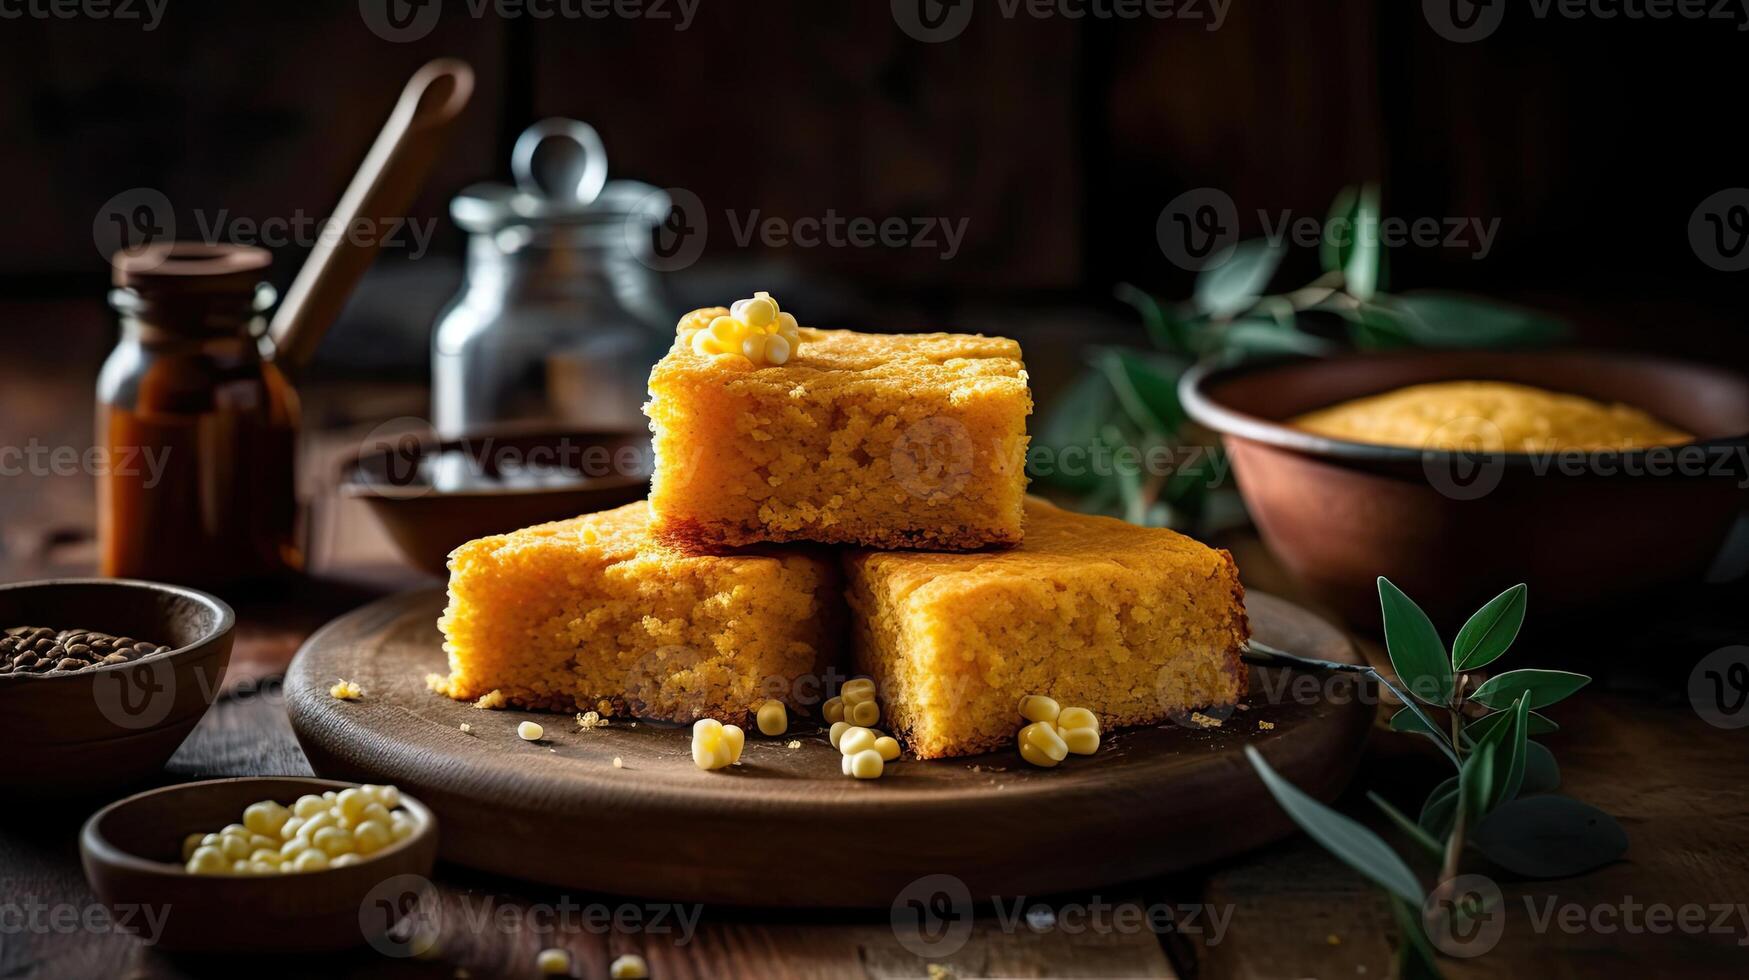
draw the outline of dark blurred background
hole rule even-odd
[[[0,18],[0,185],[10,189],[0,253],[0,292],[7,301],[86,300],[99,310],[108,274],[92,226],[105,201],[132,188],[157,188],[173,203],[183,238],[221,210],[233,219],[328,213],[410,73],[431,56],[459,55],[479,71],[479,88],[463,129],[428,181],[414,216],[439,222],[429,255],[388,249],[323,351],[323,369],[424,373],[431,320],[460,281],[462,236],[445,214],[449,197],[470,181],[507,178],[510,147],[524,125],[551,114],[590,121],[604,137],[614,175],[694,191],[713,219],[703,261],[663,278],[676,309],[779,282],[806,291],[812,322],[875,328],[948,327],[997,330],[1010,317],[1097,340],[1124,336],[1136,319],[1111,293],[1124,280],[1175,298],[1188,294],[1193,273],[1166,260],[1155,235],[1162,208],[1184,191],[1211,187],[1232,198],[1245,237],[1286,216],[1320,219],[1344,184],[1379,181],[1385,215],[1494,225],[1492,240],[1393,249],[1391,288],[1448,287],[1513,299],[1565,314],[1587,339],[1749,363],[1738,300],[1743,274],[1715,270],[1690,246],[1689,221],[1708,196],[1744,183],[1735,115],[1743,24],[1715,19],[1570,18],[1514,7],[1481,43],[1448,40],[1436,4],[1353,0],[1177,4],[1172,17],[1033,16],[1030,6],[978,0],[957,37],[925,44],[902,30],[905,3],[786,0],[643,4],[628,18],[605,6],[480,6],[485,0],[449,0],[425,37],[396,44],[366,27],[374,0],[247,3],[188,0],[135,0],[104,18],[27,15]],[[964,241],[950,260],[940,248],[741,246],[720,215],[797,217],[843,215],[964,221]],[[1278,281],[1295,286],[1318,274],[1315,248],[1290,254]],[[273,277],[283,289],[305,249],[279,247]]]

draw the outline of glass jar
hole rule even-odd
[[[115,257],[110,303],[120,316],[121,338],[99,372],[96,395],[97,443],[104,455],[98,474],[98,528],[102,574],[212,586],[257,579],[303,566],[303,553],[298,544],[294,463],[299,401],[283,374],[262,356],[260,344],[275,291],[262,281],[272,258],[264,249],[193,243],[173,243]]]
[[[662,304],[647,254],[649,231],[668,211],[668,195],[652,186],[628,181],[606,181],[606,159],[592,128],[570,120],[547,120],[523,132],[512,158],[518,186],[483,184],[468,188],[452,202],[452,217],[470,234],[464,286],[439,318],[433,337],[433,420],[440,436],[456,437],[506,423],[593,430],[640,429],[649,368],[671,341],[672,314]]]

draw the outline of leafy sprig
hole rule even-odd
[[[1564,877],[1583,873],[1618,859],[1628,846],[1625,833],[1614,819],[1594,807],[1554,793],[1561,776],[1551,751],[1530,737],[1556,730],[1556,724],[1537,712],[1577,692],[1590,680],[1585,675],[1556,670],[1514,669],[1475,683],[1472,672],[1492,664],[1508,651],[1526,618],[1527,587],[1518,584],[1486,603],[1460,629],[1449,651],[1425,613],[1386,577],[1378,580],[1386,643],[1396,683],[1369,667],[1300,658],[1253,642],[1250,658],[1261,663],[1367,674],[1394,693],[1405,705],[1390,720],[1391,729],[1429,738],[1454,765],[1455,773],[1432,790],[1414,820],[1371,792],[1367,796],[1415,847],[1410,856],[1436,864],[1439,883],[1456,877],[1472,853],[1508,873],[1533,878]],[[1404,935],[1404,972],[1439,973],[1421,918],[1427,895],[1407,861],[1371,830],[1297,789],[1275,772],[1254,748],[1246,748],[1248,758],[1277,802],[1315,841],[1388,892]],[[1484,910],[1459,908],[1450,914],[1475,915]]]

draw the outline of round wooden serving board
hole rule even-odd
[[[1292,830],[1241,752],[1253,744],[1289,779],[1320,798],[1332,798],[1348,783],[1374,712],[1351,675],[1306,675],[1254,667],[1251,698],[1217,729],[1173,724],[1108,732],[1099,753],[1047,770],[1030,768],[1011,751],[958,759],[893,762],[879,781],[847,779],[823,731],[808,726],[776,739],[750,734],[739,766],[707,773],[693,766],[687,727],[620,720],[585,733],[566,715],[475,708],[428,691],[425,676],[448,669],[435,623],[446,599],[440,587],[381,600],[331,622],[307,642],[287,673],[286,696],[292,725],[316,772],[327,777],[398,784],[438,814],[441,857],[456,864],[552,885],[672,900],[772,906],[889,907],[918,879],[940,873],[960,878],[971,898],[1014,897],[1097,887],[1210,862],[1283,837]],[[1246,600],[1257,639],[1301,655],[1353,662],[1357,656],[1342,634],[1315,616],[1273,596],[1251,593]],[[364,697],[351,703],[331,698],[329,688],[342,676],[363,686]],[[525,718],[543,723],[547,737],[531,744],[514,733]]]

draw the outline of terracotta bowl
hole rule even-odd
[[[95,629],[173,646],[173,650],[130,663],[45,674],[0,674],[0,784],[27,796],[62,797],[106,795],[158,774],[219,694],[231,653],[235,618],[232,608],[216,597],[193,589],[142,581],[92,579],[39,581],[0,586],[0,624]]]
[[[411,435],[367,448],[343,464],[340,485],[342,495],[365,500],[408,562],[433,574],[446,577],[448,555],[454,548],[475,538],[624,505],[647,497],[651,468],[647,431],[555,432],[505,428],[442,441]],[[529,464],[539,468],[539,476],[529,476]]]
[[[1513,352],[1414,351],[1195,369],[1183,378],[1179,393],[1190,417],[1220,434],[1248,509],[1269,549],[1321,599],[1361,626],[1379,622],[1376,576],[1387,575],[1425,608],[1442,630],[1454,630],[1481,603],[1514,583],[1527,581],[1535,608],[1572,613],[1659,587],[1698,580],[1749,501],[1749,379],[1717,368],[1641,356],[1585,351]],[[1335,440],[1291,428],[1283,422],[1306,411],[1419,383],[1470,379],[1515,382],[1635,406],[1698,436],[1678,453],[1666,448],[1562,457],[1516,453],[1427,451]]]
[[[422,803],[403,794],[402,806],[419,824],[415,834],[352,866],[313,872],[255,876],[199,876],[187,874],[179,860],[182,840],[193,831],[212,832],[239,819],[246,805],[268,798],[289,804],[301,795],[348,788],[358,784],[300,777],[251,777],[190,783],[156,789],[117,801],[97,812],[84,824],[79,841],[85,874],[98,899],[113,910],[117,921],[163,950],[212,953],[333,951],[365,943],[384,944],[389,955],[406,955],[405,941],[389,937],[389,928],[426,898],[438,843],[435,817]]]

